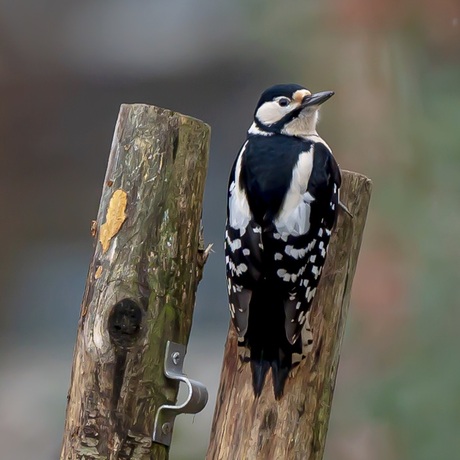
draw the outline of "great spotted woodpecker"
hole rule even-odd
[[[229,183],[225,248],[230,313],[246,360],[251,362],[254,393],[260,395],[267,372],[271,366],[275,398],[281,398],[289,371],[312,349],[313,335],[309,322],[310,309],[319,283],[339,204],[340,170],[327,143],[316,132],[319,107],[334,94],[331,90],[314,94],[296,83],[272,86],[262,94],[255,111],[254,120],[247,133],[247,139],[241,148],[231,171]]]

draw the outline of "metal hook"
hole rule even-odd
[[[176,405],[171,405],[167,404],[160,406],[157,412],[155,420],[153,436],[153,441],[162,444],[169,446],[171,444],[172,430],[176,416],[182,413],[195,414],[201,411],[206,405],[208,398],[208,393],[206,388],[202,383],[188,378],[183,372],[183,364],[186,351],[186,346],[174,342],[168,341],[166,347],[164,366],[164,375],[170,379],[184,382],[187,386],[188,392],[186,400],[182,404]]]

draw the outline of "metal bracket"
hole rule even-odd
[[[182,404],[176,405],[163,405],[158,409],[155,420],[153,436],[153,441],[168,446],[171,444],[172,430],[176,416],[182,413],[195,414],[201,411],[206,405],[208,398],[208,393],[206,387],[201,383],[188,378],[183,372],[183,364],[186,352],[186,346],[174,342],[168,341],[166,347],[164,366],[164,375],[170,379],[183,382],[187,385],[188,393],[186,399]]]

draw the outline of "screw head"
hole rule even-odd
[[[170,433],[171,429],[171,424],[168,422],[167,422],[162,425],[162,431],[164,435],[168,435]]]
[[[174,364],[177,365],[179,363],[180,359],[180,357],[181,357],[179,352],[176,352],[172,353],[171,357]]]

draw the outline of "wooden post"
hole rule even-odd
[[[344,213],[340,213],[336,229],[332,238],[324,271],[312,311],[312,326],[315,339],[313,351],[298,368],[293,378],[288,379],[283,397],[279,402],[274,399],[270,376],[267,376],[265,387],[259,399],[254,399],[249,365],[239,363],[235,331],[231,326],[226,345],[220,385],[218,393],[207,460],[229,460],[238,459],[263,460],[272,459],[295,460],[321,460],[323,455],[346,317],[350,299],[351,289],[364,228],[371,191],[371,181],[360,174],[344,171],[341,198],[354,216],[353,220]]]
[[[200,245],[202,202],[207,164],[210,128],[201,121],[152,106],[137,104],[121,106],[113,141],[97,219],[91,228],[95,239],[95,252],[89,270],[78,329],[68,402],[61,460],[150,459],[160,460],[168,458],[168,448],[151,441],[156,411],[161,404],[176,402],[178,386],[164,377],[163,364],[167,339],[187,345],[191,326],[196,290],[208,252]]]

